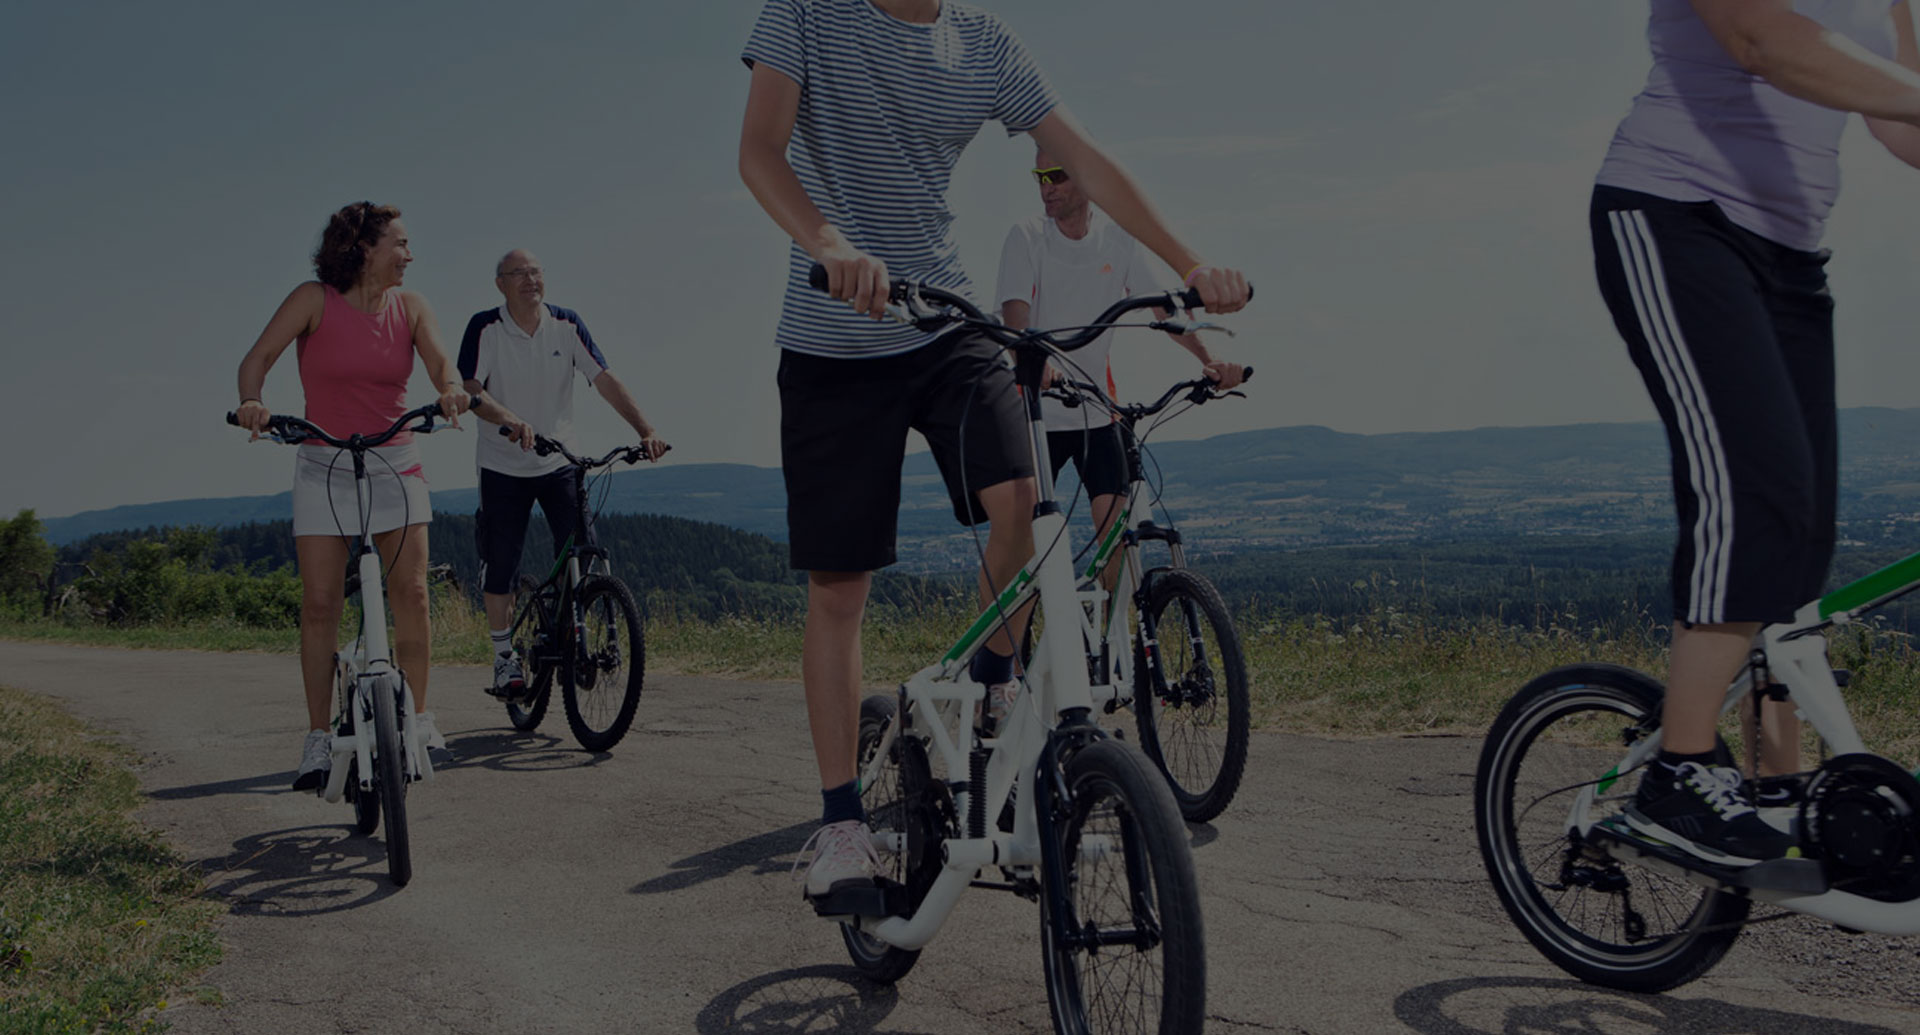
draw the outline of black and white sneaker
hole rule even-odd
[[[1663,842],[1705,861],[1728,866],[1747,866],[1788,855],[1795,845],[1793,837],[1768,823],[1750,801],[1740,772],[1730,767],[1710,767],[1686,761],[1673,770],[1658,762],[1649,765],[1634,800],[1622,813],[1627,824],[1638,833]]]
[[[488,692],[494,696],[508,700],[515,700],[524,696],[526,689],[524,673],[517,651],[502,655],[496,655],[494,662],[494,681]]]

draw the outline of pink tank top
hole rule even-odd
[[[415,356],[409,320],[397,290],[389,290],[380,313],[368,314],[355,309],[334,287],[324,285],[325,299],[320,327],[298,341],[297,360],[305,398],[305,418],[336,437],[383,432],[406,411],[405,395]],[[387,444],[396,445],[411,442],[411,432],[402,432]]]

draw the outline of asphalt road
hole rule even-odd
[[[405,890],[387,882],[382,841],[352,835],[350,808],[286,790],[302,733],[293,657],[105,650],[0,642],[0,682],[60,699],[79,717],[120,736],[144,758],[138,776],[150,802],[138,813],[206,871],[207,894],[225,904],[226,961],[205,975],[220,1004],[180,1003],[164,1013],[178,1033],[835,1032],[901,1035],[1048,1031],[1035,907],[1010,895],[970,892],[911,974],[893,988],[865,985],[848,964],[836,929],[806,910],[788,870],[819,809],[801,696],[796,685],[666,675],[651,679],[632,735],[609,755],[588,755],[573,745],[557,706],[537,733],[515,734],[471,667],[436,669],[430,699],[456,760],[409,796],[416,876]],[[1471,833],[1469,793],[1477,740],[1439,737],[1344,742],[1258,734],[1241,796],[1215,824],[1191,827],[1208,936],[1210,1031],[1328,1033],[1701,1033],[1705,1035],[1908,1035],[1920,1031],[1919,942],[1851,936],[1797,917],[1753,928],[1707,978],[1665,996],[1631,996],[1577,984],[1546,963],[1514,931],[1486,886]]]

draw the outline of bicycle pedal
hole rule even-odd
[[[1822,864],[1817,860],[1801,857],[1778,858],[1744,866],[1720,864],[1701,859],[1676,846],[1638,832],[1615,818],[1593,826],[1591,831],[1619,848],[1627,860],[1679,877],[1678,871],[1700,875],[1727,887],[1820,895],[1831,889]]]
[[[894,897],[885,886],[878,884],[852,884],[834,888],[820,896],[802,895],[813,907],[816,915],[824,918],[863,917],[879,917],[895,915],[889,906],[889,900]]]

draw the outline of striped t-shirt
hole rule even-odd
[[[894,19],[868,0],[768,0],[741,56],[750,67],[762,62],[802,86],[788,160],[812,201],[853,246],[885,262],[891,276],[910,278],[971,297],[971,286],[961,268],[946,193],[957,158],[988,118],[1003,123],[1010,135],[1031,130],[1057,105],[1054,92],[1015,35],[991,14],[953,0],[942,0],[937,20],[927,25]],[[796,243],[791,250],[787,286],[776,341],[782,348],[840,359],[904,354],[927,343],[933,336],[906,325],[870,319],[808,284],[812,257]]]

